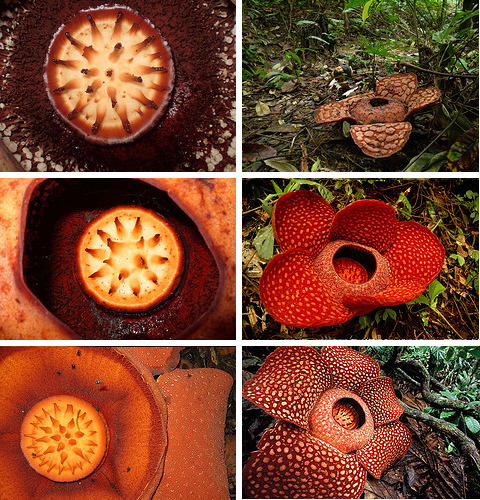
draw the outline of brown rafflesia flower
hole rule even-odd
[[[325,104],[318,109],[315,115],[316,122],[321,124],[345,120],[355,123],[350,129],[353,140],[366,155],[376,158],[382,158],[390,156],[402,149],[409,137],[413,126],[407,121],[411,116],[427,106],[437,101],[441,96],[440,89],[433,87],[417,89],[417,76],[413,73],[386,76],[379,81],[374,92],[349,97],[341,101],[336,101]]]
[[[359,498],[364,488],[367,472],[378,478],[408,451],[412,439],[407,428],[397,420],[404,413],[395,395],[391,378],[379,377],[379,365],[369,357],[346,347],[323,347],[321,353],[310,347],[280,347],[270,354],[256,375],[243,385],[243,396],[274,417],[281,419],[274,428],[265,433],[258,444],[259,451],[253,452],[243,470],[244,498]]]

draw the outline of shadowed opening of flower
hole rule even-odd
[[[379,81],[374,92],[353,96],[340,101],[333,101],[321,106],[315,114],[315,121],[322,124],[345,120],[354,123],[350,130],[352,138],[357,145],[366,155],[376,158],[388,157],[401,150],[409,138],[412,128],[411,124],[407,121],[411,116],[427,106],[439,100],[441,96],[440,89],[433,87],[417,89],[417,76],[413,73],[407,73],[388,76]]]
[[[265,269],[260,280],[259,291],[261,299],[269,314],[280,323],[301,328],[329,326],[343,323],[358,315],[366,314],[378,307],[403,304],[421,295],[429,284],[437,277],[444,263],[445,251],[437,237],[427,228],[413,221],[397,222],[393,207],[377,200],[362,200],[354,202],[335,214],[333,209],[319,194],[306,190],[298,190],[281,196],[275,205],[272,216],[272,224],[274,235],[282,251],[271,260]]]
[[[244,498],[359,498],[364,488],[368,472],[377,479],[409,450],[412,438],[407,428],[398,420],[404,412],[395,395],[391,378],[379,376],[379,365],[371,358],[347,347],[323,347],[321,354],[312,347],[279,347],[269,355],[256,375],[243,386],[243,397],[261,408],[270,415],[281,420],[272,429],[266,432],[258,443],[258,451],[253,452],[243,470]]]

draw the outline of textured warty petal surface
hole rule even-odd
[[[393,388],[393,384],[391,378],[387,377],[379,377],[366,382],[359,388],[358,393],[368,407],[372,415],[374,421],[375,427],[377,427],[396,420],[402,415],[403,410],[398,401]]]
[[[334,299],[327,286],[314,271],[312,257],[302,250],[289,250],[281,254],[275,256],[266,267],[260,279],[259,290],[260,297],[269,314],[277,321],[285,325],[303,328],[334,325],[347,321],[355,315],[356,311],[348,309]]]
[[[331,373],[321,359],[320,353],[311,347],[301,346],[287,346],[278,348],[269,355],[255,376],[244,384],[242,391],[244,397],[271,415],[302,427],[308,429],[308,417],[321,394],[331,386]]]
[[[295,248],[301,248],[315,255],[324,246],[327,241],[328,232],[334,216],[334,209],[319,195],[309,190],[297,190],[280,197],[276,203],[272,215],[272,225],[275,237],[283,251]]]
[[[379,479],[382,473],[389,468],[407,452],[411,443],[411,436],[409,431],[403,424],[398,421],[391,422],[375,429],[373,436],[366,446],[355,453],[358,460],[367,470],[371,474],[376,478]]]
[[[372,247],[381,252],[387,249],[391,244],[395,235],[396,218],[394,209],[391,206],[379,201],[373,200],[360,200],[352,203],[339,211],[336,215],[331,226],[329,238],[332,240],[342,239],[366,245]]]
[[[423,281],[426,286],[434,280],[438,275],[443,265],[445,256],[445,250],[437,237],[427,228],[413,221],[407,221],[403,222],[399,222],[396,227],[396,236],[393,244],[384,255],[387,260],[392,271],[395,283],[401,280],[418,280]]]
[[[407,103],[411,95],[416,91],[418,83],[416,75],[413,73],[408,73],[406,74],[397,74],[388,76],[382,79],[377,83],[375,92],[377,96],[395,98],[404,102]]]
[[[352,138],[357,145],[365,154],[374,158],[382,158],[391,156],[403,148],[409,137],[412,127],[410,123],[406,122],[393,123],[362,125],[353,125],[350,130]]]
[[[411,95],[407,103],[409,110],[407,116],[407,118],[411,116],[425,107],[430,105],[439,100],[441,96],[441,92],[438,88],[434,87],[424,88],[418,89]]]
[[[285,422],[279,422],[273,429],[265,433],[258,445],[260,450],[253,453],[244,468],[243,475],[244,498],[303,498],[312,499],[335,498],[358,498],[362,493],[366,478],[366,471],[357,462],[354,455],[343,454],[331,446],[311,436],[301,429]]]
[[[369,92],[367,93],[349,97],[340,101],[333,101],[320,106],[315,115],[315,121],[318,123],[329,123],[339,121],[348,120],[356,124],[356,121],[350,112],[351,107],[360,100],[367,99],[374,96],[374,92]]]
[[[333,387],[345,389],[357,393],[359,387],[367,381],[379,377],[379,365],[372,358],[350,348],[342,346],[326,346],[322,348],[321,358],[330,369],[332,374],[332,383]]]

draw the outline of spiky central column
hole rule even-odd
[[[174,72],[172,57],[168,46],[154,26],[138,14],[127,7],[92,9],[81,12],[66,25],[61,27],[54,37],[47,55],[45,79],[50,100],[65,121],[91,142],[110,144],[130,141],[149,130],[162,115],[168,103],[173,88]]]
[[[71,396],[61,395],[45,399],[35,404],[25,416],[21,429],[21,448],[30,466],[40,474],[52,480],[59,482],[70,482],[79,480],[92,473],[103,461],[108,448],[109,432],[104,419],[100,412],[89,403],[81,399]]]
[[[115,207],[94,220],[85,230],[77,248],[77,274],[84,289],[94,300],[107,307],[122,311],[136,311],[149,309],[168,297],[176,288],[181,278],[184,266],[184,256],[182,244],[173,227],[164,219],[154,212],[140,207]]]

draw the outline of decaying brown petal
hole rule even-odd
[[[354,141],[366,155],[376,158],[381,158],[388,157],[399,151],[404,146],[408,139],[412,128],[411,124],[407,122],[398,123],[361,125],[355,125],[351,127],[351,135]]]
[[[405,74],[396,74],[388,76],[382,79],[377,83],[375,93],[378,96],[396,99],[406,103],[411,95],[414,93],[418,85],[417,76],[413,73],[409,73]]]
[[[368,92],[370,93],[353,96],[340,101],[335,101],[322,105],[317,111],[315,115],[315,122],[322,124],[345,120],[349,120],[353,123],[357,123],[356,118],[351,114],[350,110],[357,102],[370,97],[374,98],[374,92]]]
[[[410,97],[407,104],[409,109],[406,119],[419,111],[425,107],[439,100],[441,96],[441,92],[438,88],[434,87],[425,88],[417,89]]]

